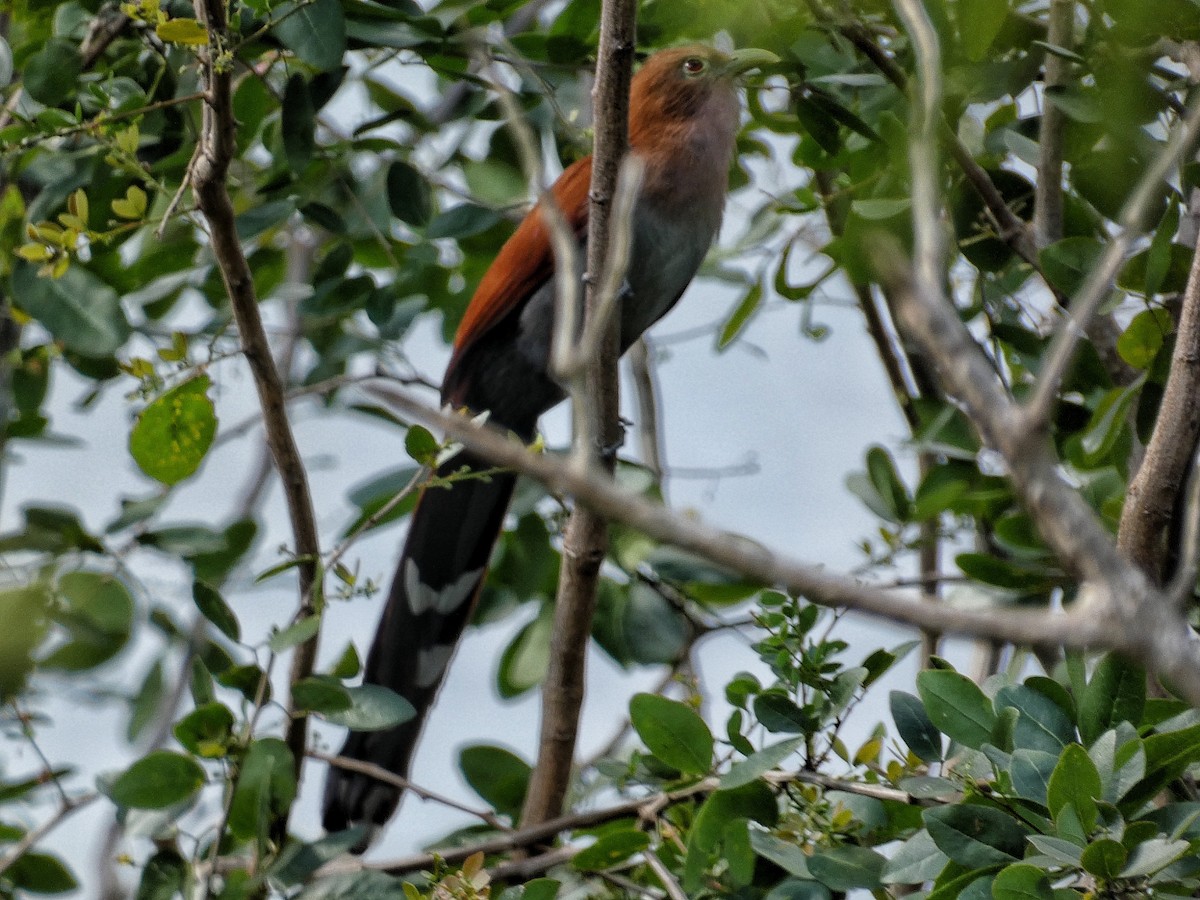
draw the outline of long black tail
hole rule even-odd
[[[458,481],[451,488],[427,488],[413,513],[406,543],[368,659],[363,681],[387,686],[409,700],[418,711],[414,720],[384,731],[350,733],[340,755],[372,763],[406,777],[420,732],[459,639],[470,617],[514,487],[515,475],[504,473]],[[387,822],[399,804],[400,790],[367,776],[331,766],[325,786],[323,825],[330,832],[361,824],[377,829]],[[439,476],[464,469],[482,473],[491,467],[464,450],[441,467]]]

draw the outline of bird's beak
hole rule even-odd
[[[778,63],[780,59],[776,54],[762,49],[749,48],[736,51],[729,55],[728,61],[719,68],[719,75],[730,78],[736,77],[750,70]]]

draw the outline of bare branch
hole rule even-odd
[[[1152,579],[1159,582],[1164,576],[1169,549],[1166,538],[1169,525],[1179,509],[1179,501],[1185,489],[1186,476],[1200,440],[1200,357],[1200,251],[1194,257],[1183,301],[1170,370],[1154,428],[1143,462],[1128,488],[1118,533],[1118,546],[1127,557],[1145,570]]]
[[[430,408],[410,396],[385,387],[372,387],[370,392],[422,424],[443,430],[447,436],[499,465],[537,479],[551,490],[573,496],[579,504],[592,508],[607,518],[636,528],[654,539],[706,557],[714,563],[748,579],[780,587],[820,605],[847,608],[922,628],[938,629],[945,633],[983,635],[1017,643],[1080,646],[1113,646],[1121,640],[1097,614],[1072,611],[1061,613],[1026,610],[985,610],[934,605],[916,598],[913,591],[888,590],[829,572],[827,568],[786,558],[745,537],[711,527],[619,487],[601,472],[580,472],[560,458],[535,454],[510,436],[476,425],[459,415]]]
[[[594,826],[618,819],[635,816],[645,822],[654,821],[667,807],[706,796],[719,788],[719,778],[709,777],[681,789],[617,803],[609,806],[558,817],[500,836],[464,846],[446,847],[389,861],[365,862],[356,858],[343,857],[326,864],[317,874],[317,878],[371,869],[376,869],[398,874],[432,868],[437,860],[450,865],[459,863],[476,853],[502,854],[548,842],[563,832]],[[884,786],[839,779],[813,772],[776,770],[765,774],[765,780],[777,786],[797,781],[817,785],[825,789],[849,792],[888,801],[912,804],[918,801],[905,791]],[[563,847],[558,862],[570,858],[579,848]]]
[[[236,234],[234,211],[225,180],[235,151],[235,126],[231,95],[231,73],[215,61],[229,40],[225,6],[220,0],[193,0],[197,18],[206,28],[213,42],[206,52],[204,66],[207,89],[202,126],[192,178],[196,200],[208,223],[214,256],[218,263],[258,394],[268,443],[283,485],[299,567],[300,604],[295,617],[297,621],[314,616],[317,587],[316,564],[320,549],[307,476],[287,416],[283,384],[272,357],[270,345],[260,317],[252,274]],[[292,663],[291,684],[312,673],[319,636],[315,636],[295,649]],[[297,711],[290,720],[287,741],[299,770],[305,751],[307,716]]]
[[[585,330],[595,329],[597,349],[587,368],[585,381],[571,384],[577,460],[611,469],[614,458],[610,451],[620,443],[618,360],[620,353],[619,322],[604,311],[616,298],[605,300],[604,289],[624,279],[624,269],[615,270],[610,234],[610,206],[617,191],[622,160],[628,145],[628,105],[635,42],[636,0],[602,0],[596,83],[593,89],[595,140],[589,197],[587,267],[585,279]],[[576,507],[564,533],[561,569],[549,663],[543,685],[538,760],[529,786],[521,818],[523,826],[543,822],[559,814],[570,778],[584,688],[586,653],[596,601],[599,571],[608,546],[607,521],[593,509]]]
[[[1045,51],[1044,60],[1044,85],[1042,113],[1039,135],[1038,173],[1034,211],[1034,231],[1038,246],[1047,246],[1063,237],[1063,143],[1067,116],[1048,97],[1045,92],[1066,84],[1070,63],[1056,52]],[[1070,51],[1074,43],[1075,0],[1050,0],[1047,30],[1047,43]]]

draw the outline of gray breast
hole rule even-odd
[[[685,216],[661,214],[652,203],[640,202],[636,215],[630,267],[626,277],[630,291],[622,300],[622,348],[627,347],[668,311],[694,277],[716,236],[720,223],[720,210],[693,208]]]
[[[663,210],[651,200],[640,199],[635,212],[630,264],[625,280],[628,289],[621,298],[621,345],[623,351],[670,309],[695,275],[719,230],[722,208],[698,202],[687,206],[681,215],[678,208]],[[516,346],[522,358],[545,373],[548,362],[549,337],[553,330],[554,290],[552,281],[539,288],[521,311]],[[580,268],[575,277],[581,279],[587,247],[581,243],[577,259]]]

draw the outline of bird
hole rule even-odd
[[[632,245],[618,312],[622,353],[673,306],[692,280],[720,229],[740,116],[737,88],[740,75],[778,60],[766,50],[746,49],[727,54],[702,44],[660,50],[649,57],[631,80],[629,107],[629,149],[645,167],[631,218]],[[456,478],[451,486],[424,489],[412,515],[409,530],[364,670],[364,682],[383,685],[405,697],[417,711],[414,718],[388,730],[349,733],[339,756],[374,764],[405,778],[423,725],[460,637],[471,617],[515,484],[515,473],[499,472],[465,448],[439,466],[439,475],[489,470],[488,477]],[[485,272],[458,327],[441,390],[442,405],[487,416],[489,422],[531,442],[541,415],[566,395],[549,369],[555,306],[555,277],[550,228],[540,202],[528,213]],[[402,791],[369,775],[330,765],[323,799],[323,824],[328,833],[364,825],[363,848],[395,813]],[[582,246],[586,241],[592,159],[589,155],[568,166],[552,186],[550,194]]]

